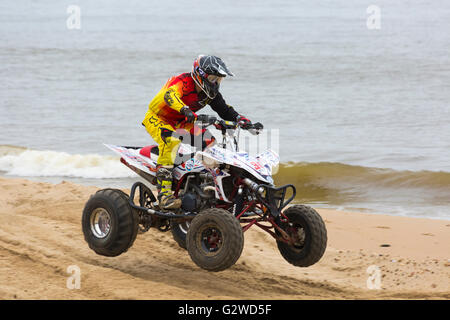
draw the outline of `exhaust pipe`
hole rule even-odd
[[[263,195],[264,189],[263,187],[259,186],[259,184],[255,183],[255,182],[248,178],[244,178],[243,181],[253,192],[258,193],[261,195]]]

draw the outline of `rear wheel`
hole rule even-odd
[[[234,265],[239,258],[242,252],[244,244],[244,237],[241,225],[237,219],[229,212],[223,209],[212,208],[203,211],[193,219],[187,233],[187,249],[190,256],[194,263],[205,270],[212,271],[222,271]]]
[[[82,226],[84,237],[90,248],[100,255],[112,257],[117,256],[125,252],[131,247],[135,240],[138,232],[139,217],[136,211],[132,209],[128,201],[128,195],[120,190],[114,189],[103,189],[91,196],[84,208],[82,218]]]
[[[190,221],[186,221],[181,223],[173,222],[172,221],[172,225],[171,230],[173,238],[178,244],[181,248],[186,249],[187,249],[186,240],[188,230],[190,226]]]
[[[279,251],[286,261],[296,266],[303,267],[307,267],[312,265],[319,261],[323,255],[325,251],[327,243],[327,231],[324,223],[317,211],[310,207],[302,205],[295,205],[284,211],[289,221],[286,223],[280,223],[280,225],[294,241],[290,244],[281,241],[277,241]]]

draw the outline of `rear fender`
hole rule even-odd
[[[156,174],[156,161],[155,161],[140,154],[140,147],[126,147],[104,144],[108,148],[120,156],[127,164],[136,168],[148,174],[155,176]]]

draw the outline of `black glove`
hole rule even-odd
[[[237,119],[236,117],[236,121],[237,121],[239,126],[244,129],[248,128],[252,124],[250,120],[244,116],[242,115],[238,115]]]
[[[261,123],[257,122],[258,123],[253,124],[254,129],[258,130],[262,130],[264,127]]]
[[[185,116],[185,119],[187,123],[192,123],[196,120],[197,116],[194,112],[191,111],[189,107],[185,106],[180,111],[181,114]]]

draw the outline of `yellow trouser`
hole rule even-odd
[[[157,143],[159,147],[159,154],[157,164],[165,166],[173,166],[177,153],[180,142],[180,139],[170,136],[180,127],[178,126],[174,127],[163,120],[151,111],[147,111],[145,118],[142,123],[145,127],[147,131]],[[185,129],[189,131],[192,125],[184,126],[184,130]]]

